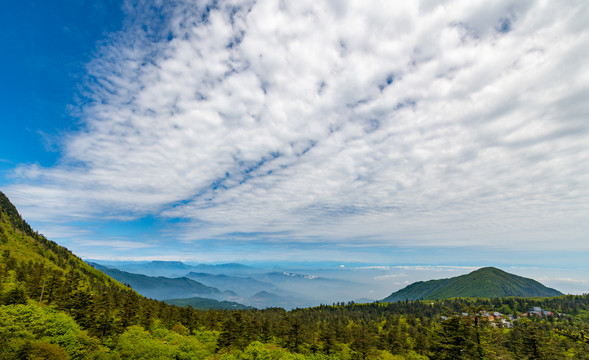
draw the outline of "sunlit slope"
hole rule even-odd
[[[475,297],[494,298],[514,296],[525,297],[532,297],[536,296],[545,297],[562,295],[562,293],[554,289],[545,286],[535,280],[511,274],[493,267],[485,267],[472,272],[468,274],[452,278],[417,282],[410,285],[394,293],[382,300],[384,302],[392,302],[408,300],[418,300],[422,299],[435,300],[459,297]]]

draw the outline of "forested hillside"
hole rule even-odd
[[[589,359],[589,345],[584,335],[589,329],[589,296],[565,296],[549,298],[462,299],[426,302],[416,301],[364,304],[336,304],[288,311],[278,308],[262,310],[212,310],[202,311],[170,305],[145,298],[89,266],[70,252],[32,230],[4,195],[0,192],[0,359],[209,359],[213,360],[258,359],[514,359]],[[548,311],[539,315],[529,314],[529,308],[539,306]]]

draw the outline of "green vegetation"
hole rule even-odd
[[[358,305],[352,303],[293,310],[288,312],[280,308],[260,310],[198,310],[188,307],[180,307],[145,298],[86,264],[68,251],[31,230],[4,196],[0,192],[0,359],[197,359],[201,360],[274,359],[352,360],[361,359],[400,360],[405,359],[589,359],[589,345],[585,336],[589,329],[589,295],[530,298],[458,299],[438,301],[407,301]],[[505,315],[526,313],[533,306],[540,306],[553,312],[546,317],[526,316],[510,323],[488,316],[493,310]]]
[[[448,279],[434,280],[414,283],[394,293],[381,301],[388,302],[425,299],[432,300],[446,299],[458,297],[477,297],[488,298],[518,296],[521,297],[546,297],[562,295],[559,291],[546,287],[535,280],[526,278],[508,273],[493,267],[486,267],[472,272],[468,274]]]

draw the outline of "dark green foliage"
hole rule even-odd
[[[17,287],[7,291],[7,292],[3,293],[0,299],[0,304],[3,305],[21,304],[25,304],[27,299],[25,293],[21,288]]]
[[[63,348],[58,345],[44,342],[37,342],[26,341],[21,348],[20,347],[14,356],[18,359],[34,359],[57,360],[62,360],[70,358],[67,352]]]
[[[448,279],[434,280],[423,282],[416,282],[394,293],[381,301],[386,302],[390,302],[408,300],[417,300],[424,299],[433,300],[446,299],[460,297],[471,297],[494,298],[515,296],[524,297],[534,297],[539,296],[544,297],[564,295],[558,291],[547,287],[534,280],[507,273],[499,269],[491,267],[486,267],[472,272],[468,274]]]

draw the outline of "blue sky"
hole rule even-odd
[[[109,259],[176,259],[205,262],[234,261],[338,261],[388,264],[540,265],[584,267],[589,250],[589,65],[589,7],[586,2],[495,1],[478,4],[467,1],[419,1],[403,3],[348,1],[140,1],[72,1],[9,3],[1,15],[2,31],[1,83],[0,186],[34,228],[83,257]]]
[[[11,1],[4,5],[0,15],[3,29],[0,35],[4,55],[0,60],[2,66],[0,94],[2,117],[3,136],[0,145],[1,170],[8,170],[21,163],[38,163],[47,167],[55,164],[59,158],[59,136],[76,128],[78,123],[70,108],[77,104],[77,94],[86,70],[86,65],[96,53],[97,47],[112,32],[122,29],[123,13],[120,1],[103,1],[99,2],[58,0],[54,2],[34,1],[22,2]]]

